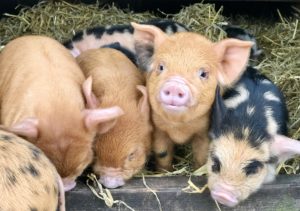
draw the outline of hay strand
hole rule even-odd
[[[119,206],[123,205],[127,208],[132,211],[136,211],[135,210],[123,201],[119,200],[114,200],[112,195],[108,188],[107,189],[103,188],[101,184],[99,183],[95,174],[90,174],[86,176],[88,177],[88,178],[86,182],[87,185],[95,196],[100,199],[103,200],[108,207],[111,208],[116,204]],[[98,192],[97,190],[98,188]],[[91,183],[93,184],[90,184]]]
[[[146,188],[155,195],[156,199],[158,203],[159,211],[162,211],[162,208],[161,203],[158,196],[156,192],[147,185],[144,175],[142,175],[143,183]]]

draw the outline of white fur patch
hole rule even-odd
[[[271,182],[274,181],[276,174],[276,170],[275,165],[271,164],[268,164],[267,167],[267,174],[265,178],[264,177],[264,182],[262,183],[266,184]]]
[[[176,24],[177,30],[177,32],[183,32],[188,31],[186,29],[178,24]]]
[[[237,96],[235,96],[225,100],[224,102],[226,107],[229,108],[236,108],[242,103],[248,100],[249,98],[249,94],[248,90],[243,86],[245,85],[239,85],[236,89],[237,93],[238,92]]]
[[[167,27],[165,32],[168,34],[173,34],[173,31],[171,26],[169,26]]]
[[[265,113],[267,121],[267,130],[270,135],[276,135],[278,128],[277,122],[275,120],[273,116],[273,112],[272,108],[268,107],[265,107]]]
[[[247,106],[247,111],[246,111],[249,116],[253,115],[253,114],[255,111],[255,107],[253,106]]]
[[[116,32],[111,35],[106,33],[103,34],[100,39],[96,38],[94,34],[87,35],[85,31],[82,40],[73,43],[74,47],[75,48],[76,48],[81,52],[85,51],[89,49],[95,49],[99,48],[104,45],[110,44],[115,42],[119,42],[121,46],[122,46],[134,52],[135,53],[133,36],[132,35],[129,31],[127,31],[123,33]]]
[[[271,81],[270,81],[266,79],[265,79],[260,82],[263,84],[272,84]]]
[[[271,101],[275,101],[280,102],[280,99],[276,96],[270,91],[268,91],[264,93],[264,98],[267,100]]]

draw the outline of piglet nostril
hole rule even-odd
[[[170,91],[167,90],[165,91],[164,92],[165,95],[170,95]]]

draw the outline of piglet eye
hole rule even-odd
[[[246,176],[253,175],[251,174],[256,174],[260,168],[263,168],[263,164],[260,161],[256,160],[251,160],[250,163],[247,164],[243,169],[244,173],[245,171]]]
[[[162,72],[166,69],[165,68],[164,64],[160,63],[158,66],[157,70],[160,72]]]
[[[204,68],[200,68],[198,71],[198,75],[200,79],[208,79],[208,74],[209,76],[208,70],[207,72]]]
[[[131,161],[134,159],[137,151],[135,151],[131,153],[128,155],[128,160]]]
[[[212,168],[212,172],[217,173],[219,173],[221,168],[221,164],[219,159],[217,158],[219,157],[213,156],[212,157],[212,161],[213,163]]]

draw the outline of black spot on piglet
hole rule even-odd
[[[212,161],[213,163],[212,168],[212,172],[217,173],[219,173],[221,169],[221,163],[219,159],[219,158],[214,155],[212,155]]]
[[[25,174],[29,173],[30,174],[34,177],[36,177],[40,176],[40,172],[34,167],[32,163],[29,163],[27,166],[21,167],[19,169],[21,173]]]
[[[252,174],[256,174],[260,168],[263,168],[263,166],[262,162],[261,162],[257,160],[253,159],[253,161],[252,159],[248,165],[243,168],[244,172],[245,172],[246,176],[248,176]]]
[[[12,137],[7,135],[1,135],[0,138],[0,140],[8,141],[12,140]]]
[[[30,211],[38,211],[37,208],[31,207],[30,206]]]
[[[27,168],[29,172],[33,177],[37,177],[40,176],[40,172],[30,163]]]
[[[30,149],[32,154],[32,158],[35,160],[39,160],[40,158],[41,151],[35,147],[34,147],[30,145],[29,148]]]
[[[11,185],[15,185],[15,184],[17,181],[15,173],[10,169],[9,168],[5,168],[6,178],[8,179],[8,183]]]
[[[7,150],[7,146],[1,146],[0,149],[2,151],[6,151]]]

